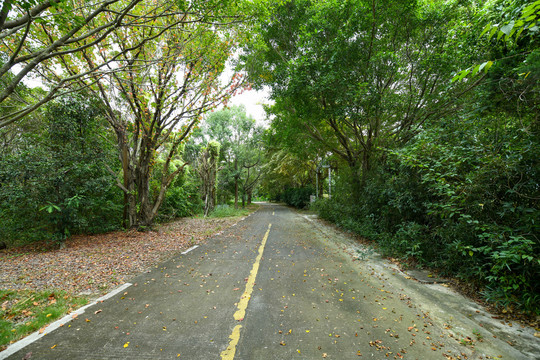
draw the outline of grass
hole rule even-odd
[[[88,299],[84,297],[76,297],[60,291],[41,291],[41,292],[26,290],[0,290],[0,351],[4,349],[10,344],[42,328],[46,325],[60,318],[66,314],[88,303]]]
[[[239,207],[238,209],[235,209],[234,206],[224,205],[217,205],[212,213],[210,213],[208,217],[213,218],[235,217],[236,216],[246,216],[253,211],[259,206],[253,204],[243,208]]]

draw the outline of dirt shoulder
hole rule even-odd
[[[65,248],[56,250],[44,249],[43,244],[36,244],[21,248],[9,249],[0,251],[0,289],[16,289],[39,290],[54,289],[63,290],[73,294],[83,294],[91,297],[100,295],[117,286],[126,282],[129,278],[194,245],[203,242],[209,237],[239,221],[239,217],[227,218],[184,218],[159,226],[155,231],[139,232],[135,230],[125,231],[117,231],[103,234],[74,236],[66,242]]]

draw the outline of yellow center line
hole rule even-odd
[[[264,236],[260,246],[259,251],[254,263],[247,282],[245,290],[237,306],[237,310],[234,314],[234,320],[240,321],[244,319],[246,310],[251,296],[260,264],[260,260],[261,260],[268,237],[272,224],[269,224],[268,229]],[[229,336],[230,342],[226,350],[221,353],[221,360],[233,360],[235,355],[236,349],[240,336],[240,330],[243,325],[236,325],[231,335]]]

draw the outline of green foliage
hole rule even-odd
[[[495,60],[491,60],[470,66],[469,68],[459,71],[452,80],[452,82],[460,81],[483,73],[487,73],[495,63],[511,58],[517,57],[519,61],[526,61],[524,56],[538,47],[538,35],[540,32],[540,1],[536,1],[528,3],[521,1],[514,1],[501,4],[497,2],[485,6],[478,22],[488,22],[480,34],[480,41],[484,38],[491,41],[496,36],[497,46],[493,46],[491,51],[494,55]],[[522,74],[528,76],[530,72]],[[500,48],[502,52],[496,53]],[[498,42],[502,39],[502,45]]]
[[[75,98],[71,98],[51,103],[44,115],[46,121],[30,131],[24,131],[10,145],[0,158],[0,235],[5,242],[14,244],[46,239],[62,242],[72,233],[85,232],[102,232],[116,228],[120,224],[119,217],[121,211],[119,195],[109,174],[104,168],[106,164],[113,167],[113,147],[108,143],[103,121],[96,107],[90,102]]]
[[[462,99],[463,84],[447,85],[454,70],[461,66],[462,56],[454,56],[464,51],[453,45],[455,37],[461,35],[453,26],[459,19],[461,8],[460,4],[450,3],[444,6],[420,6],[420,2],[407,0],[384,2],[296,0],[275,8],[273,18],[260,26],[258,40],[246,49],[243,60],[256,87],[269,86],[275,103],[270,109],[273,116],[271,130],[288,148],[317,148],[340,158],[351,167],[367,170],[377,161],[379,147],[394,146],[409,139],[426,120],[454,110]]]
[[[525,32],[536,36],[540,30],[538,25],[540,18],[540,1],[537,0],[526,5],[521,10],[519,16],[501,24],[494,24],[491,22],[486,25],[480,36],[486,35],[490,39],[497,35],[497,41],[504,37],[504,41],[508,42],[508,41],[513,38],[515,42],[525,30]]]
[[[249,214],[249,210],[245,208],[237,209],[234,208],[234,206],[226,205],[217,205],[214,209],[210,214],[209,217],[212,218],[234,217],[237,216],[245,216]]]
[[[186,217],[193,216],[201,212],[203,208],[203,203],[200,196],[199,186],[200,187],[199,181],[189,166],[186,170],[177,176],[167,191],[166,197],[160,209],[158,220],[162,222],[180,217]],[[158,170],[153,174],[152,186],[153,192],[159,191],[158,179],[160,179],[159,169],[162,167],[157,167]]]
[[[290,188],[284,191],[280,196],[280,200],[291,206],[302,209],[308,207],[310,203],[310,195],[315,195],[315,188],[311,186],[307,186],[300,188]]]
[[[351,175],[342,174],[333,200],[319,200],[315,207],[321,216],[345,228],[359,233],[378,242],[383,253],[394,256],[414,259],[418,264],[438,268],[444,273],[460,277],[483,288],[486,298],[504,307],[510,306],[537,313],[540,285],[536,280],[540,275],[540,227],[537,220],[540,216],[538,181],[540,177],[540,145],[537,126],[534,121],[520,123],[513,119],[487,115],[481,117],[447,120],[433,124],[402,149],[389,152],[387,162],[371,172],[368,181],[357,198],[351,196]]]

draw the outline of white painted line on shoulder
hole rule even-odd
[[[90,307],[106,300],[121,292],[131,286],[131,283],[126,283],[109,293],[67,315],[64,317],[48,325],[42,333],[39,331],[35,332],[21,340],[11,345],[5,350],[0,353],[0,360],[3,360],[49,333],[66,324],[78,316],[84,313],[86,309]]]
[[[195,245],[185,251],[180,254],[185,255],[195,249],[199,247],[199,245]]]

